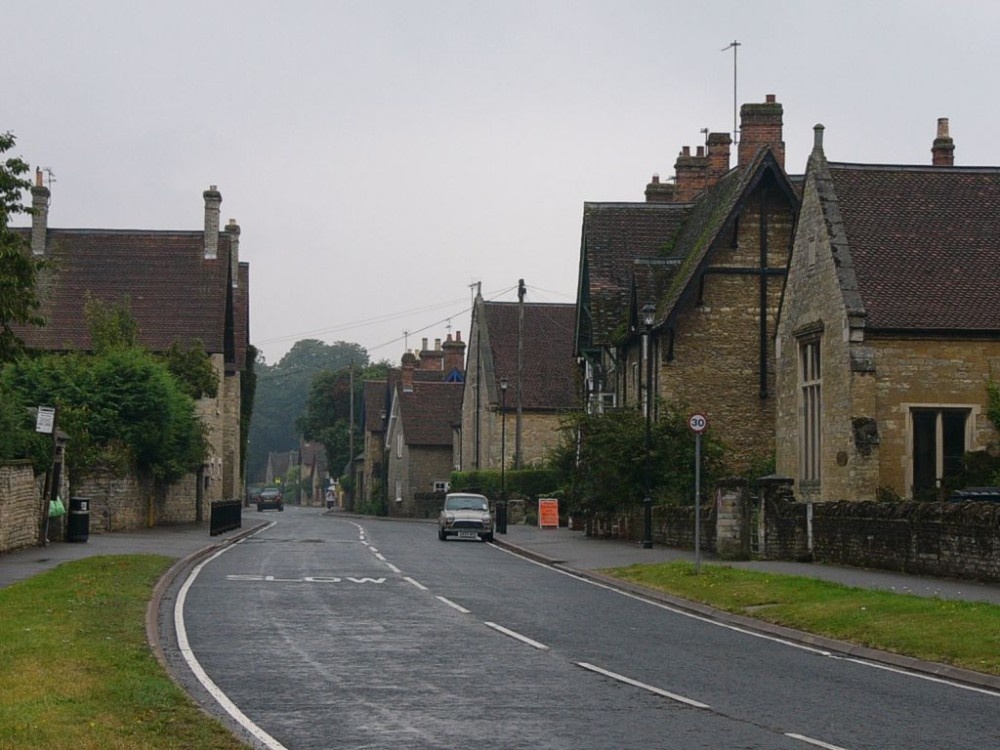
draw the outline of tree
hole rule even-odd
[[[256,393],[250,429],[247,472],[250,477],[263,477],[269,452],[280,452],[297,449],[300,432],[297,426],[297,419],[304,414],[314,376],[325,371],[334,372],[347,367],[353,362],[356,367],[368,366],[368,355],[365,349],[356,343],[337,342],[331,345],[315,339],[297,341],[288,353],[275,365],[269,366],[261,360],[255,362],[256,378]]]
[[[576,413],[567,417],[563,425],[563,440],[551,457],[551,464],[563,474],[567,496],[572,504],[592,512],[611,512],[641,504],[646,494],[647,452],[645,446],[645,418],[639,411],[623,410],[599,414]],[[656,503],[693,503],[694,473],[694,438],[681,411],[675,407],[668,405],[661,409],[661,416],[651,424],[648,469],[651,495]],[[702,439],[703,487],[709,486],[713,478],[722,475],[722,445],[707,435]]]
[[[189,396],[196,400],[204,397],[213,398],[218,394],[218,375],[201,341],[196,339],[189,347],[185,348],[178,341],[174,341],[164,358],[169,370],[184,386]]]
[[[88,294],[83,307],[90,335],[92,352],[99,355],[114,349],[137,347],[139,330],[137,322],[131,312],[129,298],[125,297],[117,303],[109,303]]]
[[[313,378],[303,415],[295,422],[298,429],[307,440],[314,440],[323,444],[331,472],[336,475],[350,461],[350,439],[351,399],[353,395],[354,410],[355,446],[359,445],[363,434],[361,407],[365,380],[385,380],[389,369],[388,362],[383,361],[354,371],[352,378],[350,365],[335,372],[326,371],[318,374]],[[351,387],[352,379],[354,388],[352,395]]]
[[[45,262],[32,258],[25,250],[25,243],[19,235],[9,229],[9,221],[12,214],[31,213],[31,209],[22,205],[22,193],[31,187],[30,181],[22,177],[29,169],[28,165],[19,158],[11,157],[0,163],[0,362],[9,361],[23,351],[24,345],[13,329],[13,325],[42,325],[45,321],[35,312],[41,307],[35,290],[38,276]],[[5,153],[14,146],[16,139],[9,131],[0,135],[0,154]]]

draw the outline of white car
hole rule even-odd
[[[439,516],[438,529],[438,538],[442,541],[446,541],[450,535],[461,539],[480,539],[485,542],[492,542],[494,538],[493,518],[490,512],[488,499],[480,494],[458,492],[447,494]]]

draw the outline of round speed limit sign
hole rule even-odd
[[[704,414],[694,414],[689,417],[688,423],[690,428],[693,432],[700,434],[704,432],[708,426],[708,421]]]

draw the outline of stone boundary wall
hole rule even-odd
[[[13,461],[0,464],[0,554],[21,548],[38,545],[42,511],[41,496],[30,461]]]
[[[749,557],[749,524],[759,523],[759,559],[820,562],[950,578],[1000,582],[1000,503],[967,501],[931,503],[911,502],[863,502],[845,501],[808,504],[796,501],[791,490],[792,481],[779,476],[759,480],[763,498],[757,518],[750,511],[750,500],[745,483],[726,479],[717,486],[715,503],[702,503],[701,549],[728,559]],[[694,506],[658,506],[653,508],[653,543],[674,548],[694,549]],[[643,508],[637,507],[628,512],[588,517],[587,535],[641,541],[644,535]]]

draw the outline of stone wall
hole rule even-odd
[[[666,337],[658,337],[655,348],[660,363],[657,375],[658,396],[664,401],[707,414],[713,435],[728,446],[726,461],[735,472],[774,455],[774,402],[773,339],[783,283],[781,275],[767,277],[765,356],[761,363],[760,324],[760,276],[740,273],[735,270],[760,268],[762,199],[763,190],[751,197],[739,220],[738,240],[729,247],[714,248],[710,267],[704,278],[701,304],[684,306],[676,319],[676,337],[670,358]],[[768,264],[771,269],[784,269],[788,259],[794,217],[774,189],[766,203]],[[766,378],[767,398],[761,398],[761,366],[767,368]]]
[[[42,510],[41,496],[30,461],[13,461],[0,464],[0,553],[38,544]]]
[[[674,548],[694,549],[695,529],[695,515],[693,506],[654,506],[652,514],[652,535],[654,544]],[[624,539],[641,543],[645,534],[644,510],[641,506],[629,512],[588,517],[587,534],[591,536]],[[716,509],[710,504],[702,504],[701,509],[700,528],[701,550],[712,553],[716,552]]]

